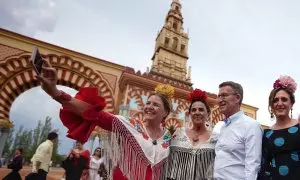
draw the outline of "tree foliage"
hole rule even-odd
[[[33,129],[25,129],[23,125],[20,126],[18,130],[14,133],[14,130],[12,129],[9,134],[4,147],[3,154],[7,154],[10,157],[12,157],[16,149],[20,147],[23,148],[23,153],[26,165],[27,164],[29,164],[31,159],[35,152],[38,146],[47,139],[48,134],[53,131],[58,133],[58,129],[53,129],[53,126],[51,121],[52,119],[51,117],[47,116],[44,121],[39,120],[35,128]],[[61,155],[58,154],[58,148],[60,144],[59,139],[56,144],[54,144],[53,154],[52,158],[53,162],[54,165],[61,162],[65,157]]]
[[[7,155],[11,154],[11,147],[14,141],[13,135],[14,133],[14,128],[11,128],[10,130],[3,149],[3,154],[4,156]]]

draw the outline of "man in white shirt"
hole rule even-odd
[[[243,98],[243,89],[241,85],[231,81],[220,83],[219,87],[218,102],[220,112],[225,115],[224,125],[221,128],[219,137],[215,149],[216,154],[214,168],[214,180],[257,180],[257,174],[260,168],[262,139],[263,132],[259,123],[255,120],[245,115],[240,109]]]
[[[46,179],[49,169],[51,161],[53,149],[53,144],[57,141],[58,135],[56,132],[52,132],[48,134],[48,136],[47,140],[40,144],[37,149],[31,160],[33,166],[32,168],[32,172],[40,174],[39,175],[39,180],[46,180]]]

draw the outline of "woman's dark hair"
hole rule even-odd
[[[16,148],[16,150],[18,150],[22,155],[23,153],[23,148]]]
[[[97,147],[94,151],[93,156],[96,155],[97,150],[99,150],[100,151],[100,155],[99,158],[101,158],[101,148],[99,147]]]
[[[274,99],[277,93],[281,90],[285,91],[289,96],[292,104],[293,106],[295,102],[295,98],[294,93],[293,93],[282,87],[279,88],[274,89],[270,92],[269,99],[269,110],[271,114],[271,117],[273,117],[273,115],[270,108],[272,108],[273,102]]]
[[[210,114],[211,110],[209,105],[208,104],[205,100],[193,100],[190,104],[189,108],[189,112],[190,114],[193,103],[198,102],[202,102],[205,106],[207,110],[208,114]]]
[[[148,98],[149,99],[150,97],[155,95],[156,96],[160,97],[161,101],[162,100],[165,111],[166,109],[167,115],[167,116],[163,118],[165,119],[170,113],[172,109],[172,106],[170,101],[169,100],[168,96],[164,94],[156,93],[152,93],[154,94],[150,94]]]

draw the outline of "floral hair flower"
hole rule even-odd
[[[280,76],[280,78],[275,81],[273,85],[273,87],[274,89],[283,88],[287,90],[292,93],[296,93],[295,92],[297,88],[297,84],[294,79],[289,76]]]
[[[163,94],[169,97],[170,98],[172,98],[174,96],[175,92],[175,88],[173,86],[166,84],[160,84],[155,88],[155,92],[158,93]]]
[[[203,100],[205,101],[206,100],[208,96],[207,96],[206,92],[199,89],[196,89],[191,92],[190,93],[187,98],[188,101],[193,102],[191,101]]]

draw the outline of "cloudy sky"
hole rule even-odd
[[[189,32],[189,56],[188,65],[192,66],[192,81],[195,87],[214,93],[218,93],[218,84],[223,81],[230,80],[243,84],[245,94],[244,103],[259,107],[258,120],[264,124],[269,124],[270,120],[267,108],[268,96],[274,81],[281,75],[290,75],[300,82],[299,64],[300,54],[300,15],[299,11],[300,1],[294,0],[285,1],[277,0],[254,0],[250,1],[240,0],[213,0],[209,1],[197,0],[182,0],[184,23],[185,30]],[[171,0],[129,0],[125,1],[115,0],[106,1],[102,0],[30,0],[24,1],[18,0],[0,1],[0,26],[35,38],[116,63],[133,67],[138,70],[145,71],[147,66],[151,65],[150,59],[154,50],[155,39],[164,22],[165,17],[170,7]],[[296,92],[296,102],[293,113],[296,118],[300,110],[298,92]],[[48,103],[49,107],[55,103]]]

